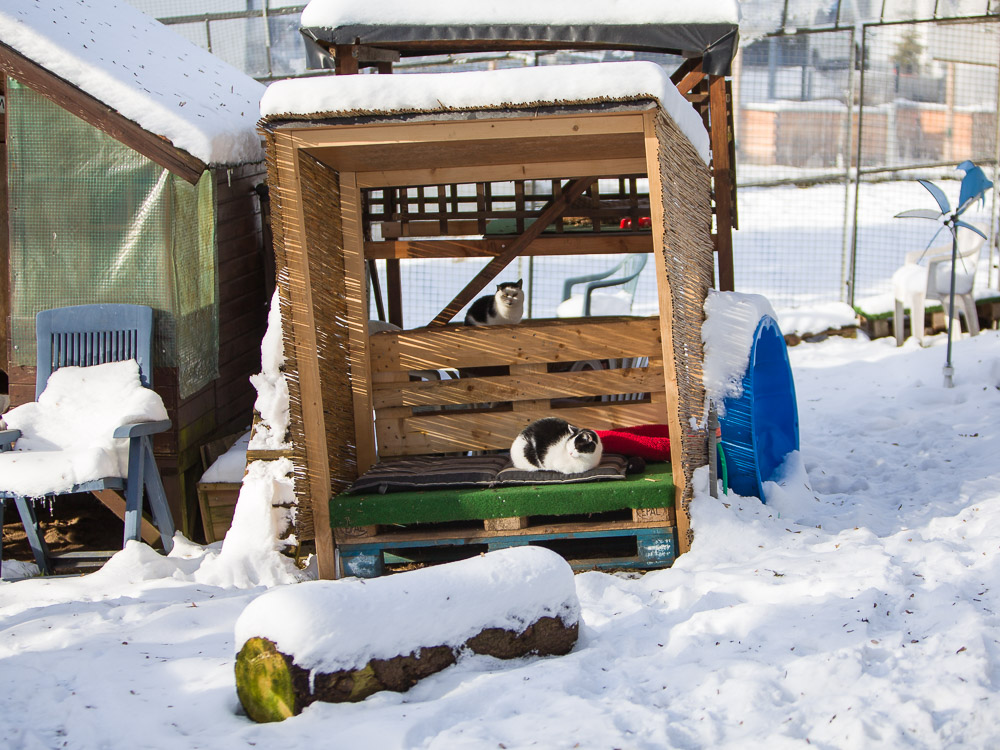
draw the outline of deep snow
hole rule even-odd
[[[932,346],[834,338],[790,349],[801,419],[802,448],[783,486],[770,486],[770,504],[733,496],[711,499],[702,484],[693,505],[694,547],[669,569],[635,576],[588,572],[575,576],[583,623],[579,645],[566,657],[504,661],[470,657],[403,694],[385,693],[355,705],[314,705],[298,717],[273,725],[256,725],[239,713],[233,679],[234,623],[246,606],[290,572],[253,575],[254,559],[184,544],[167,559],[134,542],[97,573],[82,578],[0,583],[0,650],[5,678],[0,689],[0,746],[12,748],[193,748],[306,747],[451,748],[992,747],[1000,741],[1000,597],[994,589],[1000,573],[1000,435],[1000,332],[988,331],[955,345],[956,388],[941,388],[944,336],[931,337]],[[5,563],[5,577],[27,568]]]

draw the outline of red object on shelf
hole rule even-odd
[[[628,456],[639,456],[646,459],[655,460],[667,460],[670,456],[670,443],[667,425],[659,424],[651,424],[627,427],[610,430],[595,430],[601,440],[604,452],[622,454]]]
[[[640,229],[651,228],[651,217],[639,217],[638,224]],[[625,217],[620,220],[620,229],[632,229],[632,219],[629,217]]]

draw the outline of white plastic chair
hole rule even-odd
[[[904,307],[910,308],[912,333],[922,345],[924,337],[924,307],[926,299],[940,302],[948,318],[955,313],[964,317],[970,336],[978,335],[979,327],[973,291],[976,272],[984,238],[968,229],[959,228],[957,238],[956,278],[955,282],[956,310],[949,310],[949,299],[952,247],[950,242],[932,248],[905,253],[905,263],[892,276],[894,298],[893,325],[897,346],[901,346],[904,339],[903,323]],[[987,234],[988,227],[976,222],[970,222]],[[921,265],[920,260],[926,260],[926,265]]]
[[[637,253],[627,255],[611,268],[602,272],[566,279],[564,283],[563,298],[556,311],[556,318],[603,316],[629,315],[631,310],[640,275],[648,260],[648,254]],[[580,284],[585,284],[583,292],[573,293],[573,287]]]

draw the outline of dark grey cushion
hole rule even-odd
[[[513,468],[507,453],[478,456],[420,456],[390,459],[377,464],[356,480],[348,490],[347,494],[367,494],[436,489],[452,489],[476,487],[496,487],[598,481],[626,478],[627,458],[614,454],[605,454],[598,466],[588,472],[569,474],[551,471],[525,471]]]
[[[439,488],[453,488],[487,486],[493,482],[500,469],[509,464],[509,457],[504,454],[478,456],[419,456],[389,459],[378,463],[357,479],[347,491],[351,494],[368,494]]]
[[[515,468],[509,464],[498,472],[494,486],[504,486],[554,484],[622,479],[626,476],[627,459],[623,455],[611,454],[604,454],[598,466],[586,472],[571,474],[566,474],[554,471],[526,471]]]

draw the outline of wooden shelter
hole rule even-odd
[[[17,22],[0,19],[0,95],[6,94],[6,111],[0,110],[0,310],[0,370],[9,375],[11,406],[35,399],[34,314],[42,309],[75,304],[127,302],[153,306],[156,315],[155,388],[166,404],[173,427],[154,439],[155,454],[178,528],[190,537],[196,535],[198,512],[195,484],[203,471],[198,447],[211,439],[249,426],[256,394],[247,377],[260,369],[260,342],[266,326],[270,249],[265,243],[261,200],[256,191],[267,177],[255,129],[256,101],[264,87],[129,7],[107,3],[108,17],[101,17],[96,6],[71,11],[87,14],[78,28],[59,8],[17,1],[8,10]],[[232,109],[243,96],[249,127],[232,126],[230,142],[243,142],[243,157],[199,153],[180,138],[184,116],[209,122],[220,97],[200,102],[196,80],[227,88],[221,96]],[[179,114],[171,132],[137,122],[136,112],[151,111],[169,124],[159,101],[146,99],[165,95],[141,76],[174,75],[188,81],[191,97],[172,103]],[[107,33],[127,47],[129,34],[140,40],[142,60],[118,57],[114,64],[129,71],[114,86],[108,83],[116,72],[91,39]],[[149,181],[163,186],[156,204],[143,189]],[[183,362],[182,328],[194,354]],[[47,242],[33,227],[43,227],[52,222]],[[95,80],[105,81],[96,93],[84,89]],[[229,124],[217,128],[222,142]],[[34,24],[35,36],[21,33]],[[92,24],[96,31],[83,33],[85,24]],[[52,172],[35,171],[41,162]],[[151,226],[159,234],[142,236]],[[184,276],[194,281],[180,288]]]
[[[584,426],[608,429],[651,423],[668,423],[672,440],[669,482],[656,504],[632,503],[629,518],[577,524],[560,532],[567,538],[591,528],[604,533],[664,528],[683,552],[690,543],[688,508],[693,470],[707,462],[704,391],[701,378],[703,302],[713,281],[712,181],[700,118],[679,125],[677,103],[694,115],[663,74],[664,89],[656,95],[611,93],[575,100],[566,95],[540,101],[453,108],[436,96],[439,106],[401,112],[364,110],[336,89],[342,78],[287,83],[288,87],[332,87],[327,102],[339,102],[350,111],[293,112],[283,108],[282,90],[273,86],[262,104],[291,406],[291,430],[302,536],[315,535],[322,576],[333,577],[335,540],[343,555],[367,535],[383,533],[362,523],[352,528],[337,496],[371,466],[407,456],[506,449],[522,428],[539,417],[557,415]],[[597,318],[524,321],[516,326],[469,327],[449,323],[516,255],[652,252],[658,287],[659,314],[651,318]],[[451,299],[427,327],[369,334],[367,261],[378,259],[470,257],[491,258],[483,270]],[[516,234],[489,236],[489,196],[502,193],[501,183],[513,184]],[[635,213],[652,215],[652,232],[601,233],[601,216],[619,215],[631,195]],[[483,533],[527,534],[513,514],[492,508]],[[435,239],[407,239],[408,232],[372,232],[394,228],[400,216],[408,222],[435,221]],[[577,371],[573,363],[593,359],[634,361],[643,356],[648,365]],[[456,380],[413,380],[416,372],[456,367],[464,376]],[[351,90],[386,88],[388,79],[359,76]],[[541,181],[551,186],[542,207],[532,209],[532,187]],[[637,64],[663,72],[651,63],[623,63],[622,76],[638,73]],[[584,77],[605,66],[565,66]],[[592,231],[565,231],[584,219]],[[641,391],[643,398],[619,400],[616,395]],[[518,74],[553,75],[536,67]],[[470,222],[483,237],[469,240]],[[648,196],[637,189],[639,181],[648,181]]]

